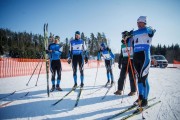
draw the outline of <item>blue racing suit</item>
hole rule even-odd
[[[151,64],[150,49],[152,38],[154,34],[154,32],[151,28],[147,27],[141,29],[139,29],[133,32],[134,48],[134,53],[133,57],[134,67],[137,74],[138,81],[138,85],[139,95],[143,97],[143,99],[148,99],[148,96],[150,87],[148,81],[148,77],[150,65]]]
[[[86,59],[87,61],[88,57],[86,49],[86,46],[83,40],[81,39],[73,39],[75,40],[71,40],[70,43],[70,48],[68,56],[68,59],[72,59],[72,63],[73,73],[74,83],[77,84],[77,66],[79,63],[80,75],[81,83],[83,83],[84,79],[84,59]]]
[[[52,73],[52,79],[51,77],[52,85],[56,86],[55,85],[55,76],[57,71],[57,82],[56,87],[60,87],[59,86],[61,79],[61,74],[62,68],[60,59],[62,52],[62,47],[58,44],[53,43],[49,45],[48,50],[50,50],[53,52],[49,52],[50,64],[50,69]]]
[[[102,50],[101,49],[98,51],[97,60],[100,60],[101,59],[101,55],[105,60],[105,64],[107,72],[107,79],[109,83],[110,79],[112,80],[110,81],[114,81],[113,72],[112,71],[112,67],[113,61],[115,57],[111,50],[107,47],[108,48],[106,48]]]

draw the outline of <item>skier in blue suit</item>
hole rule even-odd
[[[55,90],[55,77],[57,71],[57,79],[56,90],[61,91],[63,90],[60,88],[61,74],[62,69],[61,64],[60,58],[62,53],[62,46],[61,46],[58,44],[60,40],[60,37],[59,36],[55,36],[54,42],[49,45],[48,48],[47,53],[49,54],[50,62],[50,69],[52,73],[52,79],[51,77],[52,87],[50,91],[51,91],[51,92]]]
[[[146,17],[147,16],[140,16],[137,21],[138,30],[133,31],[134,49],[134,53],[133,57],[134,67],[137,74],[138,82],[139,97],[134,103],[135,105],[139,105],[141,107],[146,107],[148,104],[148,100],[147,102],[150,87],[149,85],[148,78],[149,70],[151,62],[150,51],[150,49],[152,38],[155,32],[151,27],[146,27],[146,22],[147,24]]]
[[[85,60],[85,65],[88,61],[88,54],[87,54],[85,42],[81,39],[80,38],[80,33],[81,32],[77,31],[75,33],[75,39],[70,41],[70,48],[68,58],[68,63],[70,64],[72,60],[73,75],[74,81],[74,86],[73,86],[74,88],[77,87],[77,66],[79,65],[80,72],[80,76],[81,82],[80,87],[83,87],[84,85],[84,62]]]
[[[100,46],[100,50],[98,52],[97,58],[98,62],[101,58],[101,55],[105,60],[105,64],[107,72],[107,82],[105,86],[108,86],[106,85],[110,84],[110,78],[111,80],[111,87],[113,85],[114,81],[113,73],[112,69],[112,65],[115,57],[110,48],[107,47],[106,43],[102,42]]]

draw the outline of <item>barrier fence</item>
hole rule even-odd
[[[43,59],[34,59],[16,58],[0,58],[0,78],[11,77],[22,76],[31,75],[36,67],[37,65],[37,68],[34,73],[34,74],[38,74],[42,63],[42,66],[40,74],[45,74],[46,72],[45,60]],[[67,60],[65,59],[61,59],[62,69],[62,71],[71,71],[72,69],[72,65],[67,63]],[[87,65],[86,63],[84,66],[85,69],[92,68],[96,68],[97,66],[98,65],[96,60],[89,60]],[[102,61],[99,62],[99,67],[104,67],[104,62]]]
[[[41,64],[43,64],[42,67],[40,74],[44,74],[46,73],[45,60],[43,59],[34,59],[16,58],[0,58],[0,78],[11,77],[22,76],[31,75],[33,72],[36,66],[37,66],[37,68],[34,73],[34,74],[38,74],[41,66]],[[62,69],[62,71],[71,71],[72,69],[72,65],[67,63],[67,60],[65,59],[61,59]],[[87,65],[86,63],[84,66],[85,69],[93,68],[96,68],[97,66],[97,61],[95,60],[89,60]],[[173,60],[173,67],[177,67],[180,68],[180,61]],[[104,62],[102,61],[99,62],[99,67],[104,67]]]
[[[180,61],[174,60],[173,63],[173,67],[175,67],[180,68]]]

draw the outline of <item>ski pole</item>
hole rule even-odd
[[[128,73],[128,71],[130,61],[128,57],[128,61],[126,69],[125,77],[123,89],[123,96],[124,94],[125,86],[126,82],[126,78]],[[123,98],[124,98],[122,95],[122,99],[121,104],[123,102]]]
[[[99,64],[99,60],[97,63],[97,69],[95,79],[93,88],[94,88],[96,83],[98,71]]]
[[[40,73],[42,68],[43,62],[44,61],[42,61],[38,75],[37,80],[35,85],[36,87],[39,79],[39,77]]]
[[[27,87],[29,83],[37,68],[40,62],[38,62],[34,70],[31,75],[31,76],[28,81],[26,85]],[[41,55],[41,60],[43,56],[44,55]]]

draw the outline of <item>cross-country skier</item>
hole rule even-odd
[[[107,47],[106,43],[102,42],[100,46],[100,50],[98,52],[97,58],[98,62],[101,58],[101,55],[105,60],[105,64],[107,72],[107,82],[105,86],[107,87],[108,84],[110,84],[110,78],[111,80],[111,87],[113,85],[114,81],[113,73],[112,68],[113,61],[115,57],[114,56],[114,55],[109,47]]]
[[[80,33],[81,32],[77,31],[75,33],[75,39],[70,41],[70,48],[68,58],[68,63],[70,64],[72,60],[73,75],[74,81],[74,86],[73,86],[74,88],[77,87],[77,68],[79,64],[80,73],[80,77],[81,81],[80,87],[83,87],[84,85],[84,62],[85,60],[85,65],[88,61],[88,56],[87,54],[85,42],[80,38]]]
[[[113,94],[118,95],[122,95],[123,87],[124,87],[124,83],[126,78],[126,74],[128,74],[129,72],[129,76],[131,91],[128,95],[128,96],[132,96],[135,95],[136,91],[135,85],[133,77],[132,73],[133,75],[130,65],[130,63],[128,63],[128,53],[126,48],[126,44],[127,45],[130,56],[130,60],[132,64],[133,62],[133,48],[132,39],[131,37],[127,39],[125,44],[124,38],[121,42],[122,42],[121,47],[121,52],[120,54],[118,64],[119,64],[118,66],[120,70],[121,68],[120,76],[118,80],[118,90]],[[122,34],[122,37],[125,38],[129,33],[128,31],[124,31]]]
[[[151,63],[150,56],[150,49],[152,38],[154,34],[155,30],[154,30],[150,27],[146,27],[147,22],[146,17],[147,16],[140,16],[137,20],[137,22],[138,30],[137,30],[133,32],[134,48],[134,52],[133,59],[135,70],[137,74],[138,81],[139,99],[138,99],[133,103],[135,104],[141,106],[139,107],[144,107],[148,105],[148,100],[147,102],[149,92],[149,88],[150,88],[148,81],[149,68]]]
[[[62,48],[59,44],[60,38],[59,36],[55,36],[54,42],[49,45],[48,48],[47,52],[48,52],[50,60],[50,69],[52,73],[51,83],[52,81],[52,87],[50,91],[53,92],[55,89],[55,77],[57,71],[57,77],[56,90],[61,91],[63,90],[60,87],[61,75],[61,71],[62,71],[60,58],[62,53]]]

